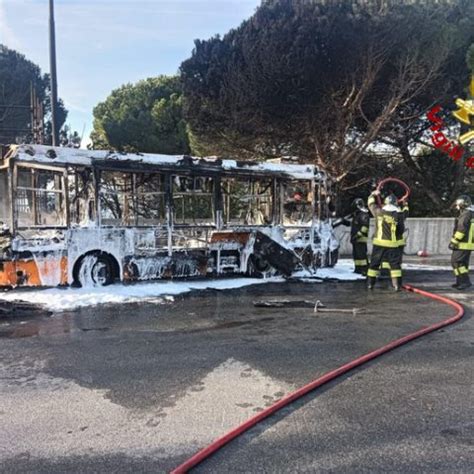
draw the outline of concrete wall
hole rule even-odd
[[[446,255],[451,253],[448,247],[453,231],[454,223],[454,218],[407,218],[406,225],[408,232],[407,245],[405,249],[406,255],[415,254],[420,250],[426,250],[431,255]],[[352,247],[349,240],[350,236],[350,227],[340,226],[334,230],[341,244],[340,251],[340,255],[348,255],[352,254]],[[369,236],[372,237],[374,230],[374,220],[372,217]],[[369,240],[369,249],[371,248],[370,239]]]

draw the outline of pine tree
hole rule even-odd
[[[93,144],[93,148],[171,154],[182,154],[189,153],[189,145],[186,124],[182,116],[182,106],[181,85],[178,77],[161,76],[140,81],[135,84],[127,84],[111,92],[105,101],[98,104],[94,109],[94,127],[91,137]]]

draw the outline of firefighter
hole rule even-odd
[[[401,260],[399,254],[399,244],[397,236],[397,229],[399,229],[400,214],[400,210],[397,205],[397,199],[395,195],[391,194],[385,198],[383,207],[379,207],[376,202],[376,196],[380,195],[380,191],[376,189],[369,197],[368,202],[368,206],[375,219],[375,231],[373,239],[373,249],[369,268],[367,274],[367,285],[368,289],[373,289],[382,261],[388,262],[390,266],[390,275],[392,280],[392,284],[395,291],[400,291],[402,274],[401,265]]]
[[[469,263],[471,251],[474,250],[474,209],[471,198],[465,194],[456,199],[454,206],[459,214],[455,221],[454,232],[448,248],[452,250],[451,261],[454,273],[456,277],[456,283],[452,286],[459,290],[463,290],[472,286],[469,276]]]
[[[351,231],[351,241],[353,253],[354,267],[355,267],[354,272],[359,274],[366,275],[368,268],[367,247],[369,227],[369,222],[370,218],[368,209],[365,207],[363,199],[357,197],[352,204],[353,214],[352,212]]]
[[[408,202],[404,199],[399,207],[398,216],[398,221],[396,233],[397,238],[398,250],[398,256],[400,268],[401,268],[403,259],[405,244],[406,246],[406,238],[404,234],[406,229],[405,222],[408,216],[409,210]]]
[[[369,222],[370,218],[368,209],[365,207],[363,199],[357,198],[352,201],[352,213],[337,219],[333,223],[333,228],[343,225],[351,228],[350,235],[350,241],[352,245],[354,266],[355,267],[354,272],[359,274],[366,275],[368,267],[367,246],[369,227]]]
[[[399,253],[400,266],[401,268],[404,253],[404,249],[406,244],[406,238],[404,235],[406,227],[405,226],[405,221],[408,216],[409,210],[408,202],[404,199],[399,207],[399,218],[396,232],[397,236],[397,240]],[[384,260],[381,265],[381,271],[387,270],[390,271],[390,265],[388,261]]]

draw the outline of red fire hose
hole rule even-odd
[[[464,314],[464,309],[460,304],[448,298],[415,288],[409,285],[404,285],[404,289],[408,291],[420,294],[449,305],[456,309],[456,313],[451,317],[395,340],[377,349],[347,363],[338,368],[327,373],[306,385],[289,394],[263,411],[252,417],[223,436],[219,438],[173,470],[170,474],[180,474],[185,473],[212,455],[226,444],[274,413],[317,388],[331,381],[357,367],[415,339],[449,325],[454,323],[462,318]]]
[[[398,178],[389,177],[384,179],[379,182],[376,189],[379,191],[381,191],[384,185],[390,182],[396,183],[404,189],[405,193],[401,198],[397,198],[399,203],[405,200],[409,197],[411,191],[407,184]],[[377,197],[378,204],[381,206],[381,199],[379,194]]]

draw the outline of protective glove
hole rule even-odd
[[[456,250],[458,249],[458,245],[453,243],[454,242],[450,242],[448,246],[449,249],[452,250]]]

